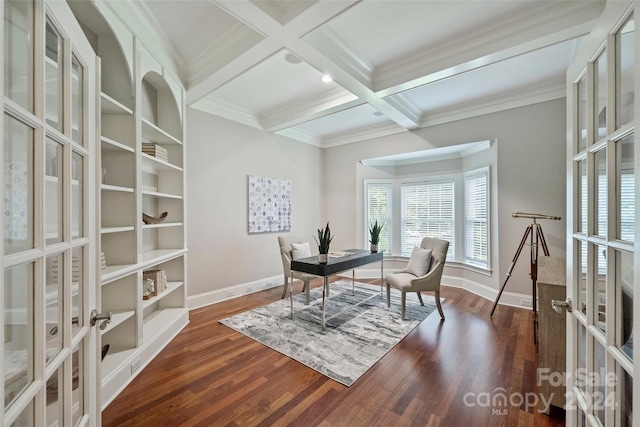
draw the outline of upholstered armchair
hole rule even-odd
[[[422,240],[420,247],[414,249],[406,269],[400,270],[386,276],[387,294],[387,304],[390,308],[390,287],[393,287],[401,291],[401,309],[402,319],[405,320],[406,292],[416,292],[421,305],[424,305],[421,294],[421,292],[428,291],[433,291],[435,295],[436,306],[443,321],[445,318],[441,305],[440,298],[440,284],[449,245],[448,241],[427,237]]]
[[[277,236],[278,238],[283,267],[284,277],[284,285],[282,295],[284,299],[287,293],[289,280],[291,276],[291,260],[311,256],[309,243],[300,237],[298,236],[286,235]],[[315,276],[300,272],[294,271],[293,274],[293,278],[301,280],[304,282],[303,289],[306,293],[306,304],[309,304],[310,300],[310,290],[309,283]]]

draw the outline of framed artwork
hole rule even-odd
[[[291,180],[285,179],[273,178],[249,175],[248,186],[248,223],[249,233],[286,232],[291,231]]]

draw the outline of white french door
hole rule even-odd
[[[637,210],[639,153],[635,147],[638,97],[638,67],[635,60],[639,44],[635,28],[634,1],[607,2],[607,7],[578,52],[567,74],[568,135],[567,166],[569,181],[567,196],[568,217],[567,248],[567,297],[572,300],[573,310],[567,317],[567,426],[623,426],[638,425],[640,417],[632,411],[638,404],[639,379],[634,370],[638,356],[632,343],[640,338],[638,333],[640,304],[634,297],[640,290],[638,278],[639,239]]]
[[[65,1],[3,0],[2,5],[3,56],[2,79],[3,119],[0,129],[3,135],[2,165],[4,171],[1,180],[4,191],[1,201],[4,215],[2,258],[3,270],[1,301],[4,324],[0,331],[2,346],[0,358],[4,384],[1,394],[4,405],[0,426],[58,426],[99,425],[96,367],[96,331],[90,324],[90,309],[96,306],[95,191],[96,80],[96,57]]]

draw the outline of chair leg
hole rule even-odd
[[[287,293],[288,287],[288,278],[285,274],[284,279],[284,283],[282,295],[281,299],[284,299]]]
[[[405,319],[406,303],[406,292],[402,291],[401,294],[401,316],[402,320],[407,320]]]
[[[309,305],[310,303],[310,285],[309,281],[305,281],[304,283],[304,287],[306,294],[306,305]]]
[[[442,308],[440,298],[440,293],[439,291],[435,291],[435,297],[436,305],[442,320],[445,320],[445,317]]]
[[[421,305],[424,306],[424,304],[421,293],[419,292],[417,292],[417,295]]]

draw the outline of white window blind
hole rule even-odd
[[[485,267],[488,267],[488,244],[489,240],[488,229],[488,175],[484,172],[479,174],[469,175],[465,177],[465,257],[467,262]]]
[[[406,256],[410,255],[414,246],[419,246],[423,237],[430,237],[448,240],[450,244],[447,259],[453,259],[455,254],[454,245],[454,179],[441,181],[404,184],[401,187],[401,253]]]
[[[392,184],[388,183],[369,183],[367,186],[367,226],[366,237],[368,242],[370,237],[369,232],[369,227],[377,220],[379,224],[383,222],[384,226],[380,234],[379,251],[390,251],[391,249],[392,209]]]

